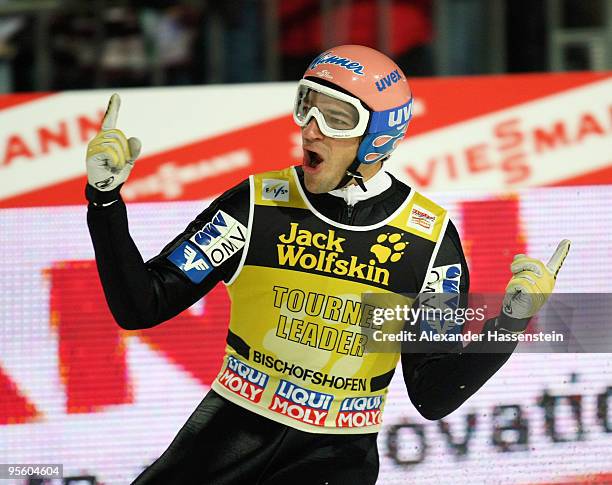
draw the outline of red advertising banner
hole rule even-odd
[[[416,109],[406,137],[387,165],[389,170],[411,186],[427,191],[472,189],[507,191],[529,186],[612,183],[612,75],[608,73],[572,73],[412,80]],[[294,86],[293,82],[243,86],[137,89],[119,91],[124,101],[118,126],[130,136],[137,136],[143,140],[144,151],[122,192],[128,201],[194,200],[215,196],[254,173],[302,162],[300,131],[290,116]],[[110,92],[93,91],[42,95],[12,95],[0,97],[0,175],[4,181],[0,193],[0,207],[83,204],[84,158],[86,143],[96,132]]]

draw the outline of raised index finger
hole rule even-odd
[[[104,130],[114,129],[116,126],[120,104],[121,103],[119,95],[115,93],[111,97],[105,114],[102,123],[101,129]]]
[[[557,248],[552,256],[546,265],[549,270],[553,275],[556,278],[559,271],[570,249],[571,241],[567,239],[563,239],[559,244]]]

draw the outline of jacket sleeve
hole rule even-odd
[[[153,327],[173,317],[192,305],[206,294],[221,280],[228,281],[237,270],[248,235],[247,231],[249,212],[249,185],[247,180],[223,194],[214,201],[187,226],[185,230],[164,247],[158,255],[145,263],[129,232],[126,207],[119,194],[119,188],[112,194],[100,192],[87,185],[86,196],[89,201],[87,219],[94,250],[98,271],[108,305],[117,323],[124,329],[133,330]]]
[[[517,342],[500,343],[495,353],[484,353],[483,346],[487,342],[473,342],[460,350],[461,343],[453,344],[451,349],[447,344],[440,345],[438,351],[404,352],[401,356],[403,375],[410,399],[421,415],[430,420],[438,420],[456,410],[501,368],[517,346]],[[458,233],[450,220],[448,226],[427,281],[436,280],[442,271],[452,266],[455,274],[460,268],[459,289],[460,295],[467,296],[469,289],[469,272]],[[502,321],[515,329],[526,328],[528,320],[507,322],[507,317],[498,318],[487,321],[482,332],[487,332]],[[462,305],[466,305],[466,298],[462,297]],[[445,351],[439,351],[446,345]]]

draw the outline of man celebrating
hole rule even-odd
[[[151,328],[190,307],[222,280],[227,286],[232,304],[224,361],[212,387],[165,453],[138,477],[134,484],[345,484],[374,484],[378,474],[377,436],[388,387],[400,357],[399,352],[368,352],[375,308],[362,299],[364,294],[392,298],[428,291],[468,293],[470,276],[457,232],[444,209],[381,169],[405,133],[412,114],[412,95],[405,76],[395,63],[379,52],[363,46],[347,45],[328,50],[312,62],[298,85],[293,117],[302,130],[303,165],[256,175],[222,194],[155,257],[145,263],[128,233],[126,210],[119,193],[140,151],[140,142],[115,129],[120,98],[113,94],[99,134],[89,144],[87,155],[88,222],[100,275],[109,306],[120,327],[129,330]],[[517,343],[505,344],[504,353],[486,354],[473,352],[475,342],[459,353],[401,353],[403,375],[411,401],[426,419],[440,419],[457,408],[495,373],[509,357]],[[487,322],[485,330],[523,333],[528,321],[545,302],[569,248],[569,241],[562,241],[548,265],[520,254],[515,259],[501,315]]]

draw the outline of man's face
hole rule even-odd
[[[322,134],[314,117],[302,128],[303,160],[304,181],[308,191],[312,193],[324,193],[334,190],[344,175],[346,170],[356,157],[360,141],[359,137],[340,139],[328,137]],[[345,108],[344,103],[312,91],[308,103],[316,106],[324,115],[327,122],[331,122],[340,127],[346,124],[348,129],[353,122],[354,112]]]

